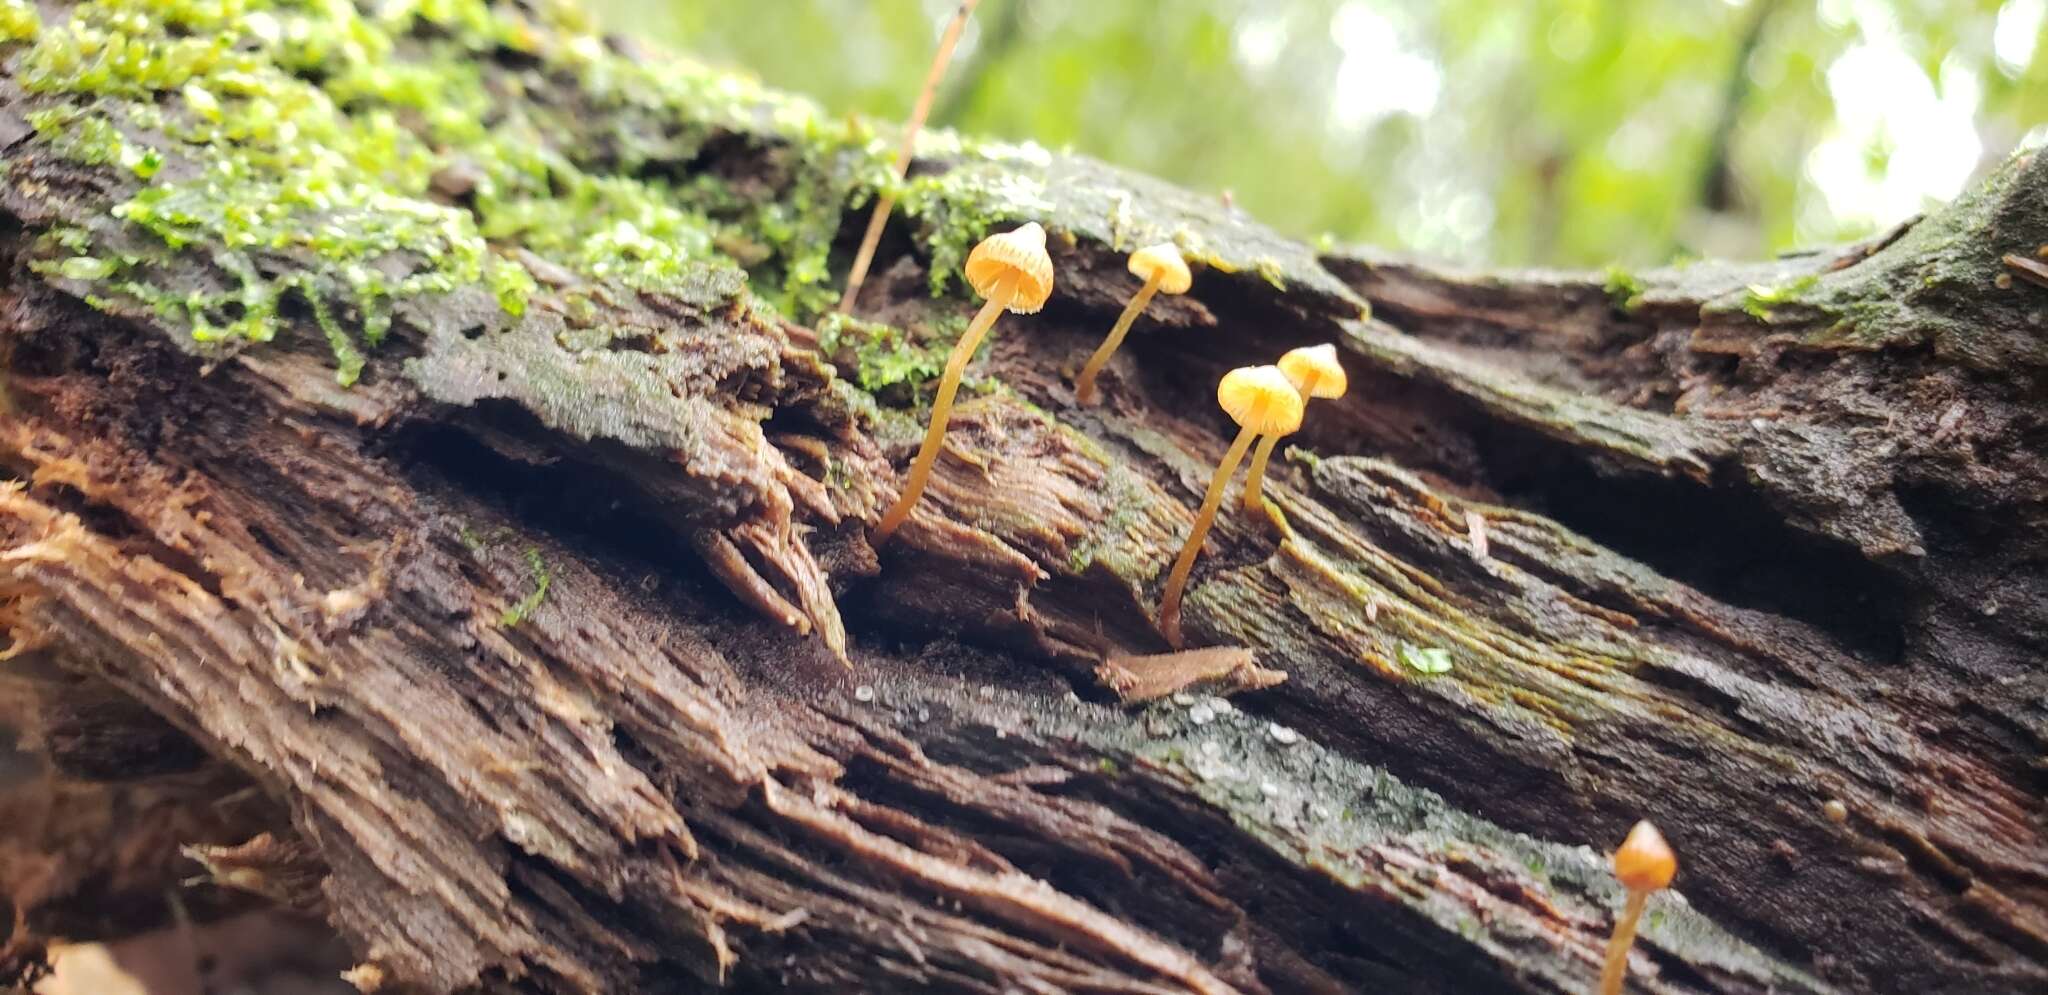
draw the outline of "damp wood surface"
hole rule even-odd
[[[2015,156],[1954,204],[1869,242],[1769,261],[1599,273],[1481,272],[1359,249],[1310,250],[1212,197],[1061,153],[930,133],[904,181],[887,170],[890,128],[837,120],[730,73],[588,34],[574,13],[544,5],[6,4],[0,56],[0,474],[0,717],[31,761],[0,792],[1,974],[32,978],[47,947],[274,904],[330,923],[355,954],[358,987],[393,992],[1586,992],[1623,897],[1604,856],[1638,817],[1656,820],[1681,856],[1675,889],[1652,898],[1631,967],[1631,992],[2024,993],[2048,983],[2048,288],[2008,274],[2048,240],[2048,157]],[[1257,517],[1227,500],[1185,601],[1189,654],[1170,654],[1153,617],[1163,580],[1232,428],[1212,397],[1221,373],[1324,341],[1338,344],[1352,385],[1283,445]],[[975,307],[955,273],[973,239],[1026,220],[1047,225],[1059,284],[1042,315],[1004,317],[973,367],[924,502],[888,545],[867,542],[916,444],[941,360]],[[1191,293],[1155,302],[1082,409],[1070,382],[1132,291],[1125,253],[1164,240],[1198,264]],[[823,314],[876,191],[902,203],[852,317]]]

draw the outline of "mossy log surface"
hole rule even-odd
[[[1958,203],[1872,243],[1755,264],[1704,263],[1638,274],[1480,273],[1288,242],[1218,200],[1070,156],[933,134],[898,185],[881,135],[733,76],[589,35],[570,11],[529,4],[8,3],[0,4],[0,359],[0,619],[8,633],[0,715],[46,766],[0,795],[0,880],[11,916],[0,973],[32,975],[47,943],[142,929],[175,887],[188,913],[269,901],[328,919],[362,959],[352,978],[371,991],[1586,992],[1621,897],[1602,856],[1640,816],[1659,822],[1682,856],[1677,888],[1650,901],[1630,990],[1660,993],[2023,993],[2048,983],[2048,292],[2002,259],[2048,245],[2048,156],[2016,157]],[[1159,659],[1158,590],[1230,428],[1211,397],[1222,371],[1327,340],[1343,347],[1351,394],[1313,405],[1257,516],[1224,516],[1187,597],[1187,635],[1211,655]],[[925,503],[882,550],[866,541],[915,445],[938,361],[974,307],[952,275],[973,239],[1024,219],[1049,227],[1060,283],[1044,314],[1004,318],[972,375]],[[1122,253],[1170,238],[1200,265],[1192,294],[1156,304],[1103,379],[1103,405],[1077,409],[1070,380],[1132,290]],[[854,319],[821,315],[868,200],[887,187],[904,205]]]

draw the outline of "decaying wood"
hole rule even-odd
[[[2048,734],[2044,290],[1992,282],[2003,255],[2048,241],[2048,158],[2014,160],[1964,202],[1874,244],[1751,266],[1707,264],[1630,278],[1456,272],[1357,252],[1318,258],[1207,199],[1075,159],[932,158],[921,170],[1009,174],[1045,189],[1062,283],[1053,309],[1005,324],[981,374],[1000,385],[961,404],[925,503],[885,549],[864,540],[915,441],[914,414],[838,383],[815,330],[763,316],[740,281],[708,279],[693,298],[616,289],[601,297],[612,341],[586,349],[545,301],[515,319],[474,288],[411,302],[355,387],[336,387],[323,336],[307,325],[260,347],[199,347],[146,311],[87,307],[79,287],[27,265],[38,231],[100,224],[121,182],[20,139],[9,148],[4,323],[9,414],[0,421],[0,571],[12,644],[59,683],[41,688],[112,740],[194,744],[183,762],[217,781],[165,803],[189,815],[253,785],[263,805],[228,822],[180,821],[137,867],[167,888],[207,863],[222,884],[326,915],[364,961],[355,976],[432,991],[898,990],[1136,992],[1583,992],[1621,895],[1598,854],[1642,815],[1662,824],[1684,861],[1677,892],[1653,900],[1632,972],[1638,992],[2028,992],[2048,980],[2048,852],[2041,799]],[[1269,486],[1277,518],[1224,517],[1187,599],[1187,631],[1240,673],[1239,646],[1288,679],[1239,695],[1120,709],[1096,668],[1166,649],[1151,621],[1159,584],[1226,435],[1209,393],[1222,370],[1327,339],[1343,345],[1354,389],[1318,407]],[[1074,409],[1066,381],[1130,290],[1119,255],[1129,229],[1178,227],[1246,269],[1208,268],[1189,297],[1158,308],[1109,371],[1100,408]],[[566,108],[564,147],[591,156],[665,123],[501,52],[505,99]],[[17,911],[6,966],[26,971],[46,940],[120,929],[62,914],[101,898],[68,884],[24,905],[24,869],[78,858],[14,833],[2,871]],[[922,331],[970,305],[928,293],[928,250],[915,233],[886,252],[860,303],[866,316]],[[728,123],[722,141],[648,170],[744,173],[773,161],[779,135]],[[1191,671],[1133,675],[1167,693]],[[1415,665],[1423,650],[1447,652],[1445,674]],[[29,99],[8,79],[0,116]]]
[[[0,961],[30,969],[49,937],[122,935],[163,923],[175,913],[210,919],[250,904],[244,897],[216,890],[183,891],[177,883],[193,871],[181,852],[183,847],[240,841],[286,818],[283,810],[232,767],[210,760],[191,740],[127,696],[97,681],[59,671],[47,662],[27,655],[10,661],[0,679],[0,725],[30,752],[0,757],[0,907],[9,910]]]

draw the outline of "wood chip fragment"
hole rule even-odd
[[[804,907],[797,907],[761,924],[762,931],[771,934],[780,934],[796,928],[810,919],[811,913],[809,909]]]
[[[2032,259],[2016,254],[2006,254],[2001,261],[2020,278],[2043,287],[2048,287],[2048,262]]]
[[[810,631],[809,620],[791,604],[764,578],[758,573],[735,544],[723,534],[710,530],[698,530],[693,536],[700,553],[714,573],[733,591],[756,610],[779,624],[805,634]]]
[[[1944,442],[1958,426],[1968,411],[1967,401],[1957,400],[1944,410],[1937,420],[1934,431],[1930,437],[1930,441],[1936,444]]]
[[[324,915],[326,907],[323,885],[328,873],[317,852],[301,840],[280,838],[267,831],[235,846],[192,845],[182,848],[185,855],[203,867],[206,877],[213,884],[266,897],[286,908],[314,916]]]
[[[383,990],[387,979],[385,970],[373,962],[363,962],[341,973],[340,977],[365,995],[373,995]]]
[[[1095,671],[1099,680],[1118,694],[1124,703],[1137,703],[1154,700],[1201,682],[1222,682],[1224,692],[1262,689],[1286,680],[1286,673],[1260,667],[1254,654],[1244,647],[1226,646],[1205,648],[1162,654],[1114,657],[1104,661]]]

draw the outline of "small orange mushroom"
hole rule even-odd
[[[963,0],[942,35],[931,66],[904,130],[901,147],[891,168],[897,181],[901,181],[906,175],[915,151],[916,138],[930,112],[937,88],[967,23],[980,0]],[[863,284],[889,217],[895,204],[895,198],[886,192],[879,194],[867,228],[856,254],[839,308],[840,312],[850,314]]]
[[[1170,573],[1160,610],[1161,629],[1174,649],[1181,649],[1180,605],[1186,583],[1224,496],[1228,481],[1256,437],[1265,434],[1288,434],[1298,429],[1305,405],[1302,396],[1275,365],[1234,369],[1220,380],[1217,391],[1218,403],[1242,428],[1216,469],[1190,535]]]
[[[1606,960],[1597,995],[1619,995],[1626,975],[1627,959],[1639,921],[1650,893],[1668,888],[1677,870],[1677,857],[1659,832],[1649,821],[1639,821],[1612,856],[1615,875],[1628,891],[1628,898],[1623,913],[1617,921],[1607,951]]]
[[[1299,392],[1304,401],[1317,398],[1333,399],[1342,397],[1348,389],[1348,378],[1338,359],[1334,344],[1292,349],[1280,358],[1277,365]],[[1271,454],[1283,434],[1266,435],[1260,442],[1255,452],[1243,499],[1244,509],[1254,514],[1261,508],[1263,476]]]
[[[1095,379],[1119,347],[1134,322],[1157,293],[1176,295],[1185,294],[1191,286],[1191,274],[1177,247],[1169,242],[1141,248],[1130,255],[1127,267],[1129,272],[1145,281],[1140,290],[1132,297],[1107,336],[1085,365],[1076,381],[1075,396],[1077,403],[1087,406],[1095,401]]]
[[[922,493],[941,447],[955,396],[965,367],[1003,310],[1027,315],[1041,310],[1054,286],[1053,266],[1045,248],[1046,232],[1035,221],[1009,232],[988,236],[972,250],[963,269],[969,285],[986,301],[949,356],[932,409],[930,424],[899,499],[878,524],[873,545],[880,546],[906,520]]]

